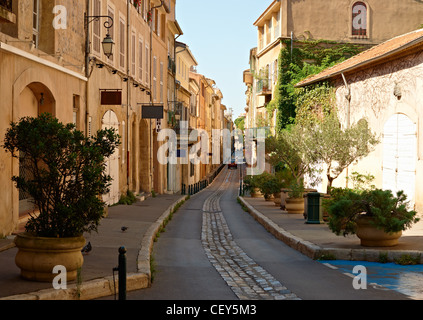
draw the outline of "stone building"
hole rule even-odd
[[[355,171],[364,174],[369,173],[375,176],[374,186],[387,190],[391,190],[395,193],[400,190],[404,191],[410,201],[420,214],[423,212],[423,193],[422,184],[417,183],[423,178],[423,136],[422,113],[423,96],[421,88],[423,84],[423,28],[415,31],[396,37],[370,49],[299,83],[298,87],[308,86],[323,81],[328,81],[336,88],[336,100],[339,117],[343,126],[346,127],[363,119],[367,121],[371,130],[377,134],[381,142],[369,156],[353,165],[334,182],[335,186],[345,187],[347,182],[346,175]],[[325,190],[327,181],[323,179],[322,190]]]
[[[281,50],[285,46],[283,39],[294,46],[305,40],[328,40],[343,43],[355,43],[366,49],[399,35],[418,29],[422,23],[423,5],[420,1],[409,0],[397,1],[375,0],[358,1],[354,0],[339,0],[335,1],[315,0],[296,1],[292,0],[275,0],[269,6],[258,18],[253,24],[257,29],[257,47],[251,50],[250,54],[249,67],[244,73],[244,82],[247,87],[247,127],[252,128],[259,127],[267,117],[265,106],[274,98],[275,87],[278,76],[278,57]],[[277,115],[269,115],[270,121],[267,125],[273,126]]]
[[[67,0],[60,1],[61,6],[54,9],[54,2],[45,0],[23,0],[19,1],[1,0],[0,6],[0,108],[2,115],[0,122],[0,135],[3,137],[11,121],[18,121],[21,117],[28,116],[35,117],[44,112],[50,112],[62,122],[69,123],[74,122],[80,130],[86,130],[87,92],[87,78],[85,72],[84,46],[85,42],[84,23],[85,6],[75,6],[73,1]],[[25,160],[23,155],[19,161],[14,159],[2,149],[0,153],[0,181],[4,187],[0,197],[0,237],[7,235],[14,231],[20,221],[27,219],[27,214],[33,209],[27,194],[18,191],[11,179],[12,175],[26,174],[20,165]],[[66,12],[67,20],[57,21],[53,24],[55,18]]]

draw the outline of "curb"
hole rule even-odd
[[[69,285],[67,289],[62,290],[46,289],[31,293],[15,295],[7,297],[1,297],[0,300],[91,300],[116,294],[118,294],[118,276],[113,280],[113,276],[103,278],[90,280],[81,284],[75,284]],[[127,292],[142,289],[150,287],[151,283],[150,256],[152,250],[155,236],[163,225],[164,221],[178,204],[186,200],[187,196],[182,196],[165,211],[156,222],[152,224],[145,234],[141,243],[141,247],[138,254],[137,263],[137,273],[131,273],[127,275]]]
[[[308,241],[302,239],[290,233],[279,226],[256,209],[240,196],[239,198],[242,203],[248,210],[249,214],[265,228],[265,229],[279,240],[310,258],[314,260],[324,259],[327,258],[333,260],[368,261],[371,262],[380,262],[380,258],[381,254],[385,254],[388,262],[393,262],[405,255],[408,255],[414,258],[420,258],[420,264],[423,264],[423,251],[413,250],[397,250],[361,249],[324,248]]]

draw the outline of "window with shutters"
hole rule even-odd
[[[108,9],[108,16],[112,18],[113,20],[107,19],[111,25],[112,21],[114,22],[114,16],[115,17],[114,13],[114,9],[113,8],[109,6]],[[108,29],[108,32],[112,39],[115,39],[114,25],[116,25],[113,23],[112,27]],[[113,64],[114,60],[114,55],[111,55],[110,58],[106,58]]]
[[[164,65],[162,61],[160,64],[160,102],[163,103],[163,97],[164,91],[163,93],[164,87],[163,79],[164,75],[163,73],[164,71]]]
[[[36,48],[38,48],[39,42],[40,22],[40,5],[39,0],[33,0],[33,42]]]
[[[150,83],[149,68],[149,48],[148,44],[146,44],[145,49],[146,54],[145,55],[145,66],[146,66],[145,70],[146,78],[145,82],[148,84]]]
[[[94,53],[100,54],[101,40],[101,24],[100,19],[95,19],[92,23],[93,27],[92,34],[93,32],[92,47]],[[93,15],[96,16],[100,16],[101,14],[101,1],[99,0],[93,0]]]
[[[119,41],[119,55],[120,59],[119,66],[124,69],[125,67],[125,22],[121,17],[120,22],[120,29],[119,36],[120,34]]]
[[[133,76],[135,77],[136,73],[136,36],[135,32],[132,32],[132,41],[131,46],[132,44],[131,60],[131,71]]]
[[[143,53],[144,49],[143,44],[143,40],[141,39],[139,39],[139,48],[138,65],[138,76],[140,81],[142,82],[143,80]]]
[[[153,67],[152,65],[153,71],[153,81],[152,85],[153,95],[153,100],[156,100],[157,96],[156,83],[157,85],[156,72],[157,72],[156,67],[157,58],[154,55],[153,60]]]

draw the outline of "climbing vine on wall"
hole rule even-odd
[[[309,40],[296,42],[292,49],[290,40],[282,40],[283,47],[279,55],[278,64],[278,77],[277,88],[273,100],[268,104],[267,108],[268,114],[273,114],[274,109],[278,109],[276,127],[277,133],[296,122],[298,112],[301,116],[300,120],[304,120],[304,115],[310,110],[319,110],[319,112],[326,112],[332,102],[326,99],[332,99],[332,90],[328,84],[318,85],[305,89],[295,89],[295,84],[306,78],[338,63],[360,52],[362,48],[353,44],[343,44],[325,40]]]

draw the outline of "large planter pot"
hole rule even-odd
[[[263,194],[261,193],[259,188],[253,188],[250,194],[252,198],[258,198],[263,197]]]
[[[372,223],[372,217],[363,215],[356,219],[357,227],[356,233],[357,237],[361,240],[361,245],[367,247],[389,247],[396,246],[400,237],[402,236],[402,231],[394,233],[388,233],[382,230],[376,228]]]
[[[78,269],[82,267],[83,261],[81,250],[85,244],[85,237],[65,238],[52,238],[34,237],[25,232],[16,236],[15,241],[18,252],[15,258],[15,263],[21,270],[21,277],[28,280],[43,282],[52,282],[57,275],[52,273],[54,267],[60,265],[66,267],[67,277],[67,281],[71,281],[76,279]]]
[[[268,195],[264,195],[265,201],[273,201],[274,197],[274,195],[272,194]]]
[[[304,214],[304,198],[289,198],[289,197],[284,201],[286,202],[285,205],[286,211],[290,214]]]
[[[286,210],[286,200],[288,197],[288,193],[290,190],[291,189],[287,189],[283,188],[285,189],[281,189],[281,202],[280,206],[281,210]]]
[[[275,206],[280,207],[282,200],[281,192],[277,192],[279,193],[274,193],[273,196],[274,196],[273,201],[275,204]]]

